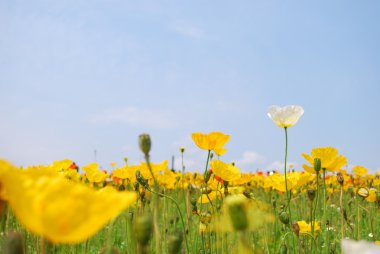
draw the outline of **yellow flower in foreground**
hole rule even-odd
[[[247,199],[242,193],[237,195],[231,195],[227,196],[225,202],[223,204],[220,214],[216,214],[212,218],[210,225],[211,229],[215,230],[217,232],[235,232],[237,224],[241,223],[248,224],[244,227],[246,231],[251,232],[255,231],[266,224],[274,222],[274,217],[271,213],[271,206],[267,204],[261,202],[257,200]],[[242,213],[236,214],[232,211],[231,215],[230,205],[235,203],[237,202],[242,209],[245,214],[245,217]]]
[[[44,170],[31,170],[25,171],[16,169],[4,170],[0,168],[0,180],[8,198],[8,202],[14,213],[20,222],[30,231],[45,238],[54,243],[75,243],[83,241],[94,235],[99,230],[110,220],[115,217],[129,205],[135,201],[136,197],[135,193],[125,192],[120,193],[115,190],[104,189],[97,191],[79,183],[72,182],[57,174]],[[5,164],[3,161],[0,166]]]
[[[276,106],[271,106],[268,111],[268,115],[278,127],[285,128],[290,127],[296,124],[301,116],[303,115],[304,111],[302,107],[300,106],[293,105],[289,105],[289,106],[282,107]]]
[[[303,157],[309,162],[311,166],[310,166],[303,164],[303,168],[310,173],[316,174],[314,173],[316,173],[314,169],[314,159],[319,158],[321,161],[321,169],[325,169],[326,171],[330,171],[332,172],[340,170],[343,166],[347,164],[347,158],[341,155],[338,155],[338,150],[332,147],[323,147],[321,148],[316,148],[312,149],[311,155],[306,154],[302,154]]]
[[[358,176],[362,176],[366,174],[368,171],[365,167],[361,166],[356,166],[352,168],[353,172]]]
[[[299,233],[301,234],[305,234],[311,232],[311,223],[308,223],[304,221],[298,221],[297,224],[298,224],[300,229]],[[316,220],[314,223],[314,232],[320,230],[320,226],[318,222]]]
[[[227,181],[231,181],[236,180],[240,177],[239,170],[238,168],[230,164],[225,163],[219,160],[213,160],[210,164],[213,174],[214,174],[222,179],[222,180]]]
[[[213,150],[222,149],[225,144],[229,141],[230,136],[226,135],[221,132],[212,132],[208,134],[198,133],[194,133],[192,134],[192,138],[196,145],[200,148],[206,150]]]

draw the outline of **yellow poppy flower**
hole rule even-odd
[[[4,170],[0,169],[0,175],[1,183],[6,193],[9,204],[17,218],[25,227],[36,235],[40,235],[54,243],[75,243],[83,241],[94,235],[99,230],[110,220],[115,217],[129,205],[135,201],[136,197],[135,193],[125,192],[120,193],[109,189],[97,191],[86,186],[80,183],[69,181],[63,177],[46,170],[31,170],[27,171],[15,169],[11,170]],[[0,163],[2,167],[5,163]]]
[[[370,189],[369,189],[368,193],[368,197],[366,197],[366,200],[369,202],[376,202],[377,198],[377,190],[373,188],[372,188]]]
[[[207,204],[214,200],[218,197],[218,199],[221,199],[221,195],[220,191],[211,191],[210,193],[206,195],[207,194],[202,194],[198,199],[198,203],[205,204]]]
[[[283,107],[275,106],[271,106],[268,111],[268,115],[277,126],[281,128],[285,128],[290,127],[296,124],[301,116],[303,115],[304,111],[302,107],[300,106],[291,105]]]
[[[214,149],[214,151],[217,156],[221,156],[227,152],[227,149],[225,148],[217,148],[219,149]]]
[[[332,147],[323,147],[321,148],[316,148],[312,149],[311,155],[306,154],[302,154],[303,157],[309,162],[311,166],[310,166],[303,164],[303,168],[310,173],[316,174],[314,173],[316,173],[314,169],[314,159],[319,158],[321,161],[321,168],[332,172],[340,170],[343,166],[347,164],[347,158],[341,155],[338,155],[338,150]]]
[[[356,166],[352,168],[353,172],[358,176],[362,176],[366,174],[368,171],[365,167],[361,166]]]
[[[213,160],[210,164],[213,174],[214,174],[222,179],[222,180],[227,181],[232,181],[236,180],[240,177],[239,170],[238,168],[230,164],[225,163],[219,160]]]
[[[298,224],[300,229],[299,233],[301,234],[305,234],[311,232],[311,223],[308,223],[304,221],[298,221],[297,224]],[[316,220],[314,223],[314,231],[316,231],[320,230],[320,226],[318,222]]]
[[[205,150],[209,150],[222,149],[225,144],[229,141],[230,136],[226,135],[221,132],[212,132],[208,134],[198,133],[194,133],[192,134],[192,138],[196,145],[200,148]]]
[[[112,176],[122,179],[128,179],[126,178],[132,179],[134,177],[135,173],[129,166],[125,165],[124,167],[118,168],[112,171]]]

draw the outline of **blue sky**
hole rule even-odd
[[[379,2],[375,1],[194,1],[0,1],[0,81],[1,95],[0,156],[20,165],[46,164],[58,159],[71,158],[81,166],[94,161],[94,150],[97,149],[97,161],[106,169],[112,160],[122,164],[123,157],[128,157],[131,164],[143,160],[137,144],[137,136],[145,131],[151,134],[153,145],[152,160],[158,162],[175,155],[178,163],[180,146],[186,147],[185,160],[188,170],[203,170],[206,153],[197,149],[191,140],[191,132],[221,131],[231,135],[227,154],[221,158],[227,162],[234,161],[244,171],[279,168],[283,160],[284,146],[284,133],[266,115],[269,106],[295,104],[303,106],[306,112],[296,126],[289,129],[289,159],[298,168],[305,162],[300,153],[309,153],[313,147],[332,146],[348,158],[349,165],[362,165],[373,171],[380,171],[379,146],[380,57]]]

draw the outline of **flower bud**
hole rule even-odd
[[[208,170],[207,170],[204,175],[204,181],[206,184],[209,180],[211,176],[212,171]]]
[[[360,188],[357,190],[357,194],[364,199],[368,197],[369,196],[369,192],[367,188],[362,188],[364,187]]]
[[[337,180],[340,185],[343,186],[344,180],[344,179],[343,175],[339,172],[337,174]]]
[[[229,196],[229,197],[226,201],[227,206],[231,221],[233,226],[235,230],[240,231],[245,231],[248,227],[248,219],[246,211],[245,201],[247,201],[243,198],[238,196]]]
[[[139,189],[140,184],[138,182],[134,182],[133,187],[134,185],[134,190],[136,191],[140,190]]]
[[[184,147],[180,147],[180,152],[183,153],[185,152],[185,148]]]
[[[287,212],[283,211],[279,214],[279,218],[282,223],[286,225],[290,224],[289,223],[289,216]]]
[[[136,239],[138,243],[142,246],[147,246],[152,234],[153,228],[152,216],[150,214],[146,214],[136,218],[135,231],[136,235]]]
[[[148,156],[151,149],[151,140],[149,134],[144,134],[146,133],[139,135],[139,144],[140,150],[145,154],[143,155]]]
[[[211,189],[207,187],[203,187],[202,189],[201,187],[201,193],[204,194],[209,194],[213,191]]]
[[[21,234],[17,232],[10,232],[6,237],[3,243],[3,250],[4,254],[21,254],[25,253],[24,250],[24,246],[23,242],[24,242]]]
[[[319,158],[315,158],[314,161],[314,170],[318,173],[321,169],[321,160]]]
[[[124,161],[127,165],[128,159],[128,157],[124,157]]]
[[[171,254],[176,254],[180,253],[182,245],[183,237],[182,233],[179,233],[179,232],[174,235],[170,235],[167,240],[168,242],[168,253]]]
[[[307,194],[310,201],[312,202],[314,199],[316,195],[316,190],[311,188],[307,190]]]

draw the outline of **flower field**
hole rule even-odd
[[[112,164],[107,170],[101,170],[98,164],[92,163],[79,168],[74,162],[68,159],[54,162],[50,165],[41,165],[19,168],[4,160],[0,161],[0,224],[2,253],[221,253],[380,253],[380,172],[372,174],[365,168],[359,165],[352,168],[350,173],[343,169],[347,163],[347,158],[332,147],[318,147],[299,155],[304,163],[302,169],[295,170],[287,166],[288,128],[297,123],[304,111],[298,106],[277,107],[273,105],[268,114],[275,124],[285,131],[285,167],[272,172],[260,172],[242,173],[235,163],[222,161],[230,135],[219,132],[191,134],[195,145],[205,153],[204,171],[200,172],[191,171],[183,163],[186,152],[184,148],[179,148],[182,158],[182,168],[178,171],[169,170],[167,161],[156,163],[150,161],[151,139],[148,134],[139,135],[139,147],[146,160],[138,165],[129,165],[127,159],[122,167]]]

